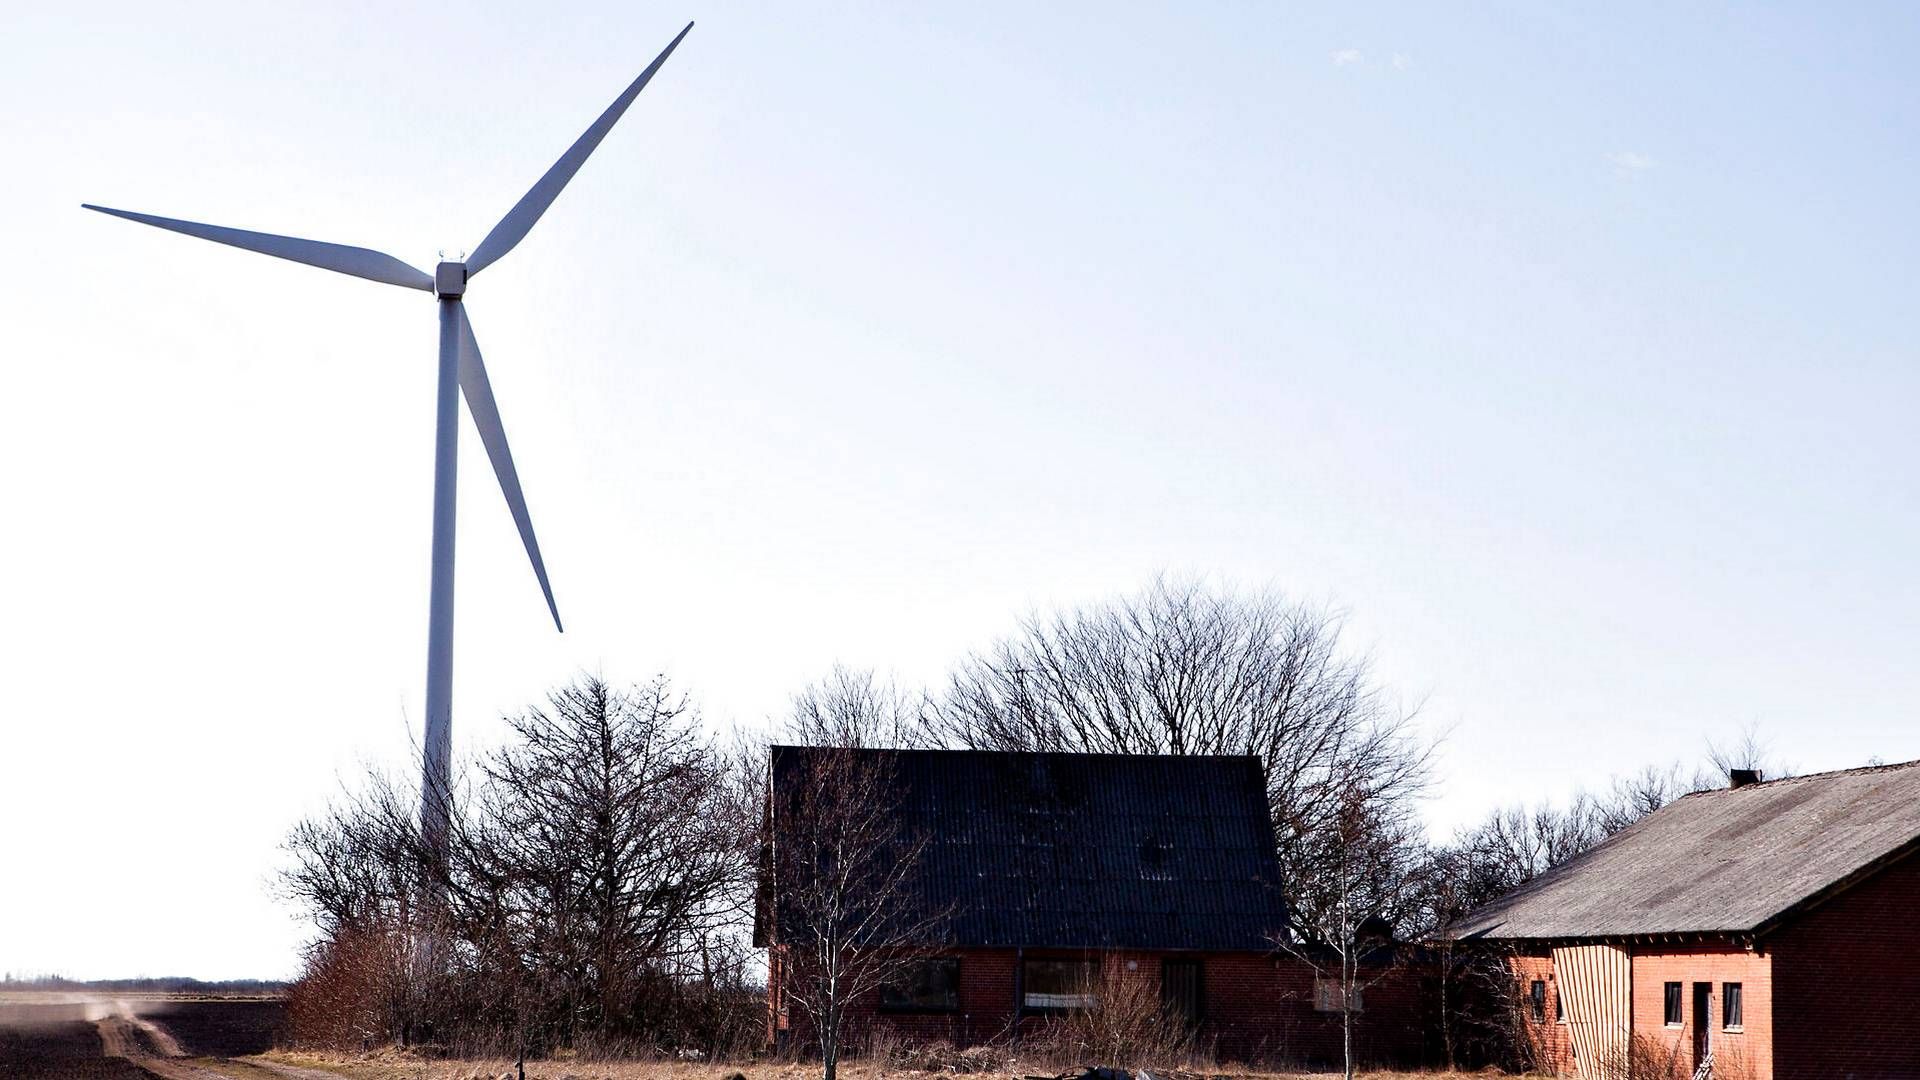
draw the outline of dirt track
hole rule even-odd
[[[338,1075],[265,1062],[251,1056],[271,1047],[281,1013],[278,1002],[223,1000],[186,1001],[68,995],[11,996],[0,1004],[0,1077],[41,1077],[51,1080],[340,1080]]]
[[[190,1060],[174,1038],[151,1021],[139,1017],[126,1001],[118,1001],[112,1013],[95,1020],[104,1056],[124,1058],[142,1070],[164,1080],[231,1080],[233,1073],[218,1071]]]

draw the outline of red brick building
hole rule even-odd
[[[1716,1077],[1762,1080],[1913,1080],[1920,1077],[1920,762],[1765,781],[1739,773],[1730,789],[1690,794],[1456,924],[1456,936],[1506,947],[1520,984],[1523,1021],[1546,1066],[1565,1075],[1614,1080],[1630,1056],[1639,1066],[1632,1076],[1691,1076],[1710,1052]]]
[[[1256,757],[1144,756],[968,751],[834,751],[778,746],[772,751],[770,808],[786,805],[779,793],[809,754],[834,753],[882,756],[904,826],[925,840],[914,876],[923,903],[951,909],[936,959],[852,1011],[855,1043],[881,1032],[912,1042],[1019,1043],[1067,1010],[1100,1007],[1088,988],[1115,977],[1157,994],[1164,1010],[1190,1023],[1203,1043],[1225,1058],[1325,1062],[1340,1056],[1340,1014],[1311,967],[1276,947],[1288,929],[1261,764]],[[1401,1061],[1419,1057],[1422,1000],[1416,978],[1397,971],[1366,989],[1358,1045],[1367,1059]],[[756,943],[769,948],[769,1030],[775,1043],[808,1042],[804,1014],[783,1000],[788,978],[778,896],[766,888],[756,924]],[[781,858],[783,823],[777,809],[771,811],[772,861]],[[781,879],[769,863],[764,881]]]

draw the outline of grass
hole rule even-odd
[[[738,1064],[632,1060],[607,1061],[563,1058],[527,1062],[527,1080],[725,1080],[737,1071],[750,1080],[817,1080],[821,1073],[818,1064],[771,1061]],[[350,1080],[497,1080],[514,1074],[514,1062],[502,1059],[428,1059],[397,1050],[385,1050],[363,1055],[278,1051],[264,1055],[270,1060],[293,1066],[336,1073]],[[1050,1066],[1013,1064],[1008,1070],[971,1074],[953,1074],[884,1066],[864,1060],[843,1062],[839,1071],[843,1080],[970,1080],[1005,1080],[1030,1073],[1047,1076],[1057,1071]],[[1183,1080],[1324,1080],[1339,1073],[1252,1070],[1237,1066],[1222,1066],[1202,1074],[1174,1073]],[[1482,1074],[1384,1071],[1360,1073],[1364,1080],[1433,1080]]]

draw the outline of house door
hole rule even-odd
[[[1711,1028],[1711,994],[1712,984],[1708,982],[1694,982],[1693,987],[1692,1018],[1693,1065],[1696,1072],[1709,1051]]]
[[[1190,1028],[1197,1024],[1201,1016],[1201,961],[1193,959],[1165,959],[1162,965],[1162,1005],[1167,1014]]]

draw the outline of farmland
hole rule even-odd
[[[115,996],[49,993],[0,996],[0,1076],[69,1080],[274,1080],[269,1067],[234,1060],[270,1049],[278,1039],[284,1017],[284,1004],[276,999]],[[290,1070],[278,1074],[287,1080],[299,1074]]]

